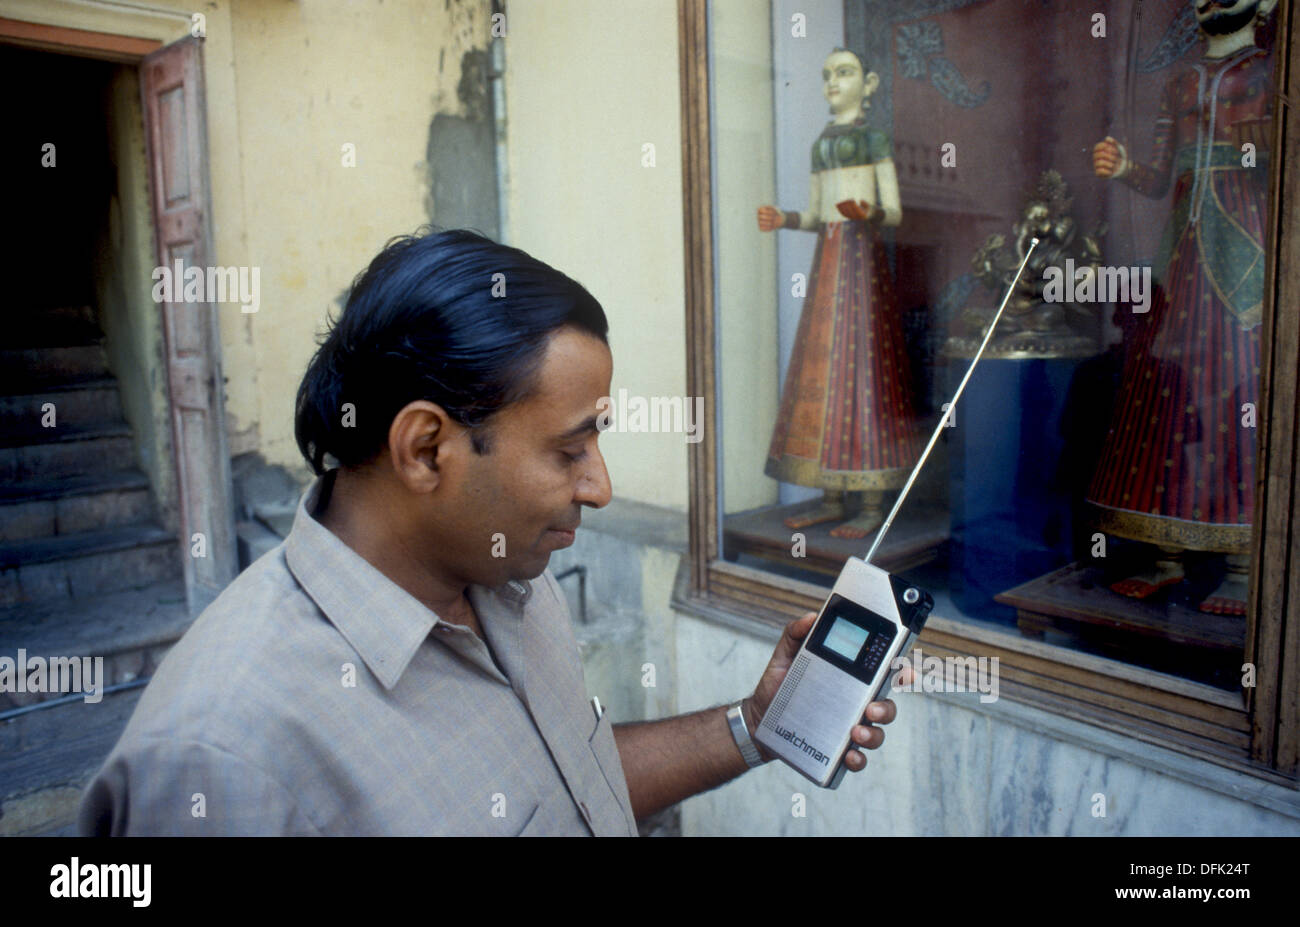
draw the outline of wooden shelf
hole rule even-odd
[[[732,561],[746,554],[791,567],[810,570],[833,576],[838,575],[849,556],[864,556],[875,535],[855,540],[832,537],[830,532],[840,522],[834,521],[799,529],[806,537],[806,556],[799,558],[792,555],[794,529],[784,526],[783,519],[816,507],[820,499],[783,506],[768,506],[724,517],[723,556]],[[949,519],[946,511],[940,508],[928,508],[918,505],[914,510],[901,512],[872,562],[886,570],[898,573],[934,560],[949,536]]]

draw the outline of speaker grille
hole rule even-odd
[[[762,725],[773,729],[788,706],[793,693],[811,661],[806,652],[802,652],[793,663],[772,705],[766,714]]]

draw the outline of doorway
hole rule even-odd
[[[8,245],[0,259],[7,283],[6,324],[0,336],[0,655],[103,657],[102,700],[92,703],[60,693],[0,692],[0,731],[5,736],[0,772],[0,835],[69,833],[82,786],[108,753],[158,662],[202,607],[235,575],[233,521],[222,409],[219,345],[212,306],[154,302],[153,268],[182,253],[189,264],[209,263],[206,140],[202,134],[202,43],[188,38],[159,50],[160,43],[50,27],[26,27],[16,41],[11,21],[0,19],[0,75],[6,83],[4,165],[11,180]]]

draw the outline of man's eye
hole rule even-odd
[[[575,452],[568,450],[562,449],[561,454],[571,462],[576,462],[580,460],[584,457],[586,452],[585,448]]]

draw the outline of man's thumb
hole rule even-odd
[[[809,612],[800,618],[788,623],[782,636],[781,643],[782,652],[790,658],[795,656],[815,621],[816,617],[816,612]]]

